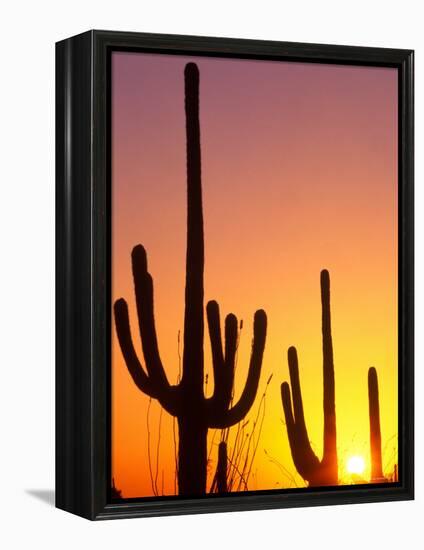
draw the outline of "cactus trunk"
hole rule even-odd
[[[381,437],[380,420],[379,397],[379,393],[377,372],[375,368],[371,367],[368,372],[368,386],[369,408],[370,432],[371,465],[371,481],[376,482],[380,482],[384,481],[382,462]]]
[[[200,135],[199,116],[199,74],[197,68],[194,64],[188,64],[185,71],[186,152],[187,172],[187,236],[186,259],[185,307],[184,330],[183,374],[181,384],[189,399],[193,395],[201,395],[203,388],[204,365],[203,360],[204,316],[203,306],[204,292],[203,284],[204,264],[204,248],[201,175]]]
[[[184,415],[178,419],[179,436],[178,453],[178,485],[180,494],[189,495],[200,495],[206,493],[207,455],[207,428],[202,421],[197,421],[192,416]]]
[[[338,480],[338,472],[336,422],[335,391],[335,378],[333,352],[331,328],[330,293],[330,280],[328,271],[323,270],[321,274],[322,325],[323,367],[323,398],[324,428],[323,457],[321,466],[324,479],[327,479],[332,484],[337,484]]]
[[[225,342],[222,341],[219,307],[216,301],[209,301],[206,310],[211,344],[214,379],[214,393],[209,399],[204,396],[204,341],[204,247],[201,172],[199,108],[199,72],[195,63],[187,63],[185,70],[185,99],[187,166],[187,235],[183,368],[180,384],[174,386],[169,384],[159,353],[155,325],[153,302],[153,279],[148,271],[146,251],[139,244],[132,251],[132,266],[139,327],[146,369],[141,364],[134,346],[131,333],[127,302],[122,298],[116,301],[114,307],[116,328],[119,342],[129,372],[140,391],[157,400],[167,412],[178,419],[179,436],[178,467],[178,490],[181,495],[205,494],[206,490],[207,466],[207,434],[209,428],[225,429],[241,421],[249,411],[255,399],[259,382],[266,336],[267,320],[264,310],[257,310],[254,317],[252,352],[245,386],[237,403],[232,405],[238,320],[233,314],[226,315],[225,324]]]

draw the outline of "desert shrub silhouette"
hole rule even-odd
[[[234,314],[228,314],[225,320],[225,343],[223,349],[218,302],[212,301],[208,303],[206,309],[211,346],[214,378],[214,389],[212,397],[206,398],[204,394],[204,251],[199,110],[199,73],[196,64],[188,63],[185,68],[185,97],[187,172],[187,236],[183,359],[181,381],[176,385],[169,384],[159,353],[155,326],[152,277],[148,271],[146,251],[142,245],[137,245],[132,252],[132,266],[137,313],[146,371],[139,360],[132,340],[127,303],[122,297],[114,303],[115,322],[119,343],[128,369],[137,387],[146,395],[156,399],[167,412],[177,418],[179,438],[178,447],[178,493],[186,495],[204,494],[206,490],[207,466],[207,434],[209,428],[224,429],[236,424],[242,420],[251,408],[256,396],[261,370],[266,336],[267,320],[264,310],[256,311],[254,318],[252,350],[246,383],[237,404],[232,404],[238,321]]]
[[[281,394],[288,435],[293,461],[299,474],[312,486],[338,485],[338,470],[336,424],[335,393],[335,384],[331,324],[330,297],[330,279],[328,270],[322,270],[321,275],[322,330],[323,364],[323,403],[324,417],[323,456],[321,460],[316,456],[311,446],[305,421],[300,382],[297,352],[295,347],[290,347],[288,351],[288,359],[291,388],[287,382],[282,383]]]

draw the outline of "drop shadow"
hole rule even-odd
[[[55,507],[55,491],[52,489],[28,489],[24,491],[29,495],[41,501],[50,506]]]

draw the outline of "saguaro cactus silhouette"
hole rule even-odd
[[[288,436],[294,463],[300,475],[312,486],[338,485],[338,465],[336,439],[335,383],[331,326],[330,297],[330,280],[328,270],[322,270],[321,275],[322,330],[323,364],[323,401],[324,419],[323,456],[321,462],[312,449],[306,428],[300,383],[297,352],[295,347],[290,347],[288,351],[288,359],[291,388],[287,382],[283,383],[281,387],[282,402],[285,416]]]
[[[155,325],[153,301],[153,281],[148,269],[145,249],[140,244],[134,248],[132,254],[132,265],[138,321],[146,369],[141,365],[132,341],[127,303],[124,299],[117,300],[114,307],[116,329],[121,349],[129,371],[135,383],[142,392],[158,401],[167,412],[177,418],[179,433],[178,456],[178,482],[179,494],[202,494],[206,492],[207,460],[207,433],[209,428],[226,428],[237,423],[248,413],[256,396],[260,375],[266,335],[267,318],[263,310],[256,311],[254,318],[254,332],[250,362],[246,383],[237,404],[232,404],[237,336],[237,319],[232,313],[225,318],[225,345],[223,350],[221,334],[219,306],[216,301],[209,301],[206,309],[212,352],[214,379],[214,392],[210,398],[205,398],[203,389],[204,383],[204,285],[203,281],[204,263],[204,252],[199,111],[199,74],[197,66],[192,62],[185,66],[185,103],[187,159],[187,238],[184,327],[184,343],[181,380],[177,386],[169,384],[159,353]]]
[[[221,441],[218,448],[218,460],[216,476],[217,478],[217,489],[218,493],[226,493],[228,490],[227,478],[228,462],[227,449],[227,445],[225,441]]]
[[[384,482],[386,480],[383,474],[382,463],[381,437],[380,420],[379,397],[378,378],[376,368],[371,367],[368,372],[368,387],[369,409],[370,431],[371,468],[371,482]]]

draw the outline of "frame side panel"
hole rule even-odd
[[[399,382],[400,389],[399,396],[399,409],[401,413],[400,431],[403,440],[400,449],[401,481],[410,498],[414,498],[414,319],[414,54],[411,52],[403,61],[400,71],[399,94],[400,98],[399,121],[400,132],[399,167],[399,183],[401,191],[399,197],[399,348],[400,373]]]
[[[92,518],[91,409],[91,251],[91,122],[92,118],[91,97],[91,32],[56,44],[56,507],[88,518]]]

